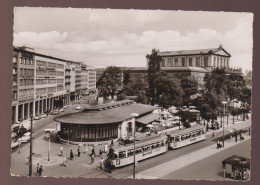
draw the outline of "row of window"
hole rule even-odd
[[[27,97],[35,95],[34,94],[34,89],[25,89],[23,90],[19,90],[19,98]]]
[[[193,63],[193,58],[191,57],[187,58],[189,60],[187,61],[186,62],[186,58],[183,57],[184,58],[176,58],[168,57],[164,57],[161,64],[162,67],[179,67],[183,66],[181,67],[188,66],[194,66]],[[208,65],[208,57],[203,57],[203,59],[205,60],[201,61],[201,57],[197,57],[195,58],[196,66],[203,66],[207,67]]]
[[[20,84],[18,85],[23,86],[29,86],[34,85],[34,79],[20,79],[19,83],[20,81]]]
[[[219,57],[214,57],[214,61],[213,66],[216,67],[228,67],[229,66],[228,63],[228,59],[227,58]]]
[[[20,68],[20,76],[34,76],[34,70],[32,69],[28,69]]]
[[[162,147],[166,145],[166,142],[162,141],[158,142],[156,142],[156,143],[140,147],[137,147],[135,153],[137,154],[150,151],[154,149]],[[117,157],[121,158],[125,158],[128,157],[133,156],[134,151],[132,148],[131,150],[119,152],[119,156]]]
[[[30,59],[21,57],[20,60],[20,64],[29,65],[34,65],[34,59]],[[16,61],[15,64],[17,61],[17,59],[15,56],[13,59],[13,61]]]
[[[200,129],[202,130],[192,131],[194,132],[184,134],[179,136],[171,137],[170,141],[172,141],[176,142],[181,141],[194,137],[205,134],[205,133],[204,129]]]
[[[37,79],[36,82],[37,85],[44,84],[48,84],[63,83],[64,81],[64,79],[56,79],[58,80],[54,79]]]
[[[12,100],[17,100],[17,91],[13,91],[12,94]]]
[[[58,71],[57,72],[57,76],[64,76],[64,72]]]

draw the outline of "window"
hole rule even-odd
[[[178,58],[175,58],[175,65],[177,68],[178,64]]]
[[[162,63],[162,67],[165,67],[165,58],[163,58]]]
[[[196,57],[196,67],[200,67],[200,57]]]
[[[172,58],[168,58],[168,65],[169,67],[173,67],[173,59]]]
[[[185,58],[182,58],[182,66],[185,66]]]
[[[208,57],[204,57],[204,67],[208,67]]]
[[[189,58],[189,66],[192,66],[192,58]]]

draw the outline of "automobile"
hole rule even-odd
[[[26,132],[22,137],[18,139],[18,142],[24,143],[30,141],[30,132]]]
[[[40,115],[35,115],[33,119],[36,120],[40,120],[41,119]]]
[[[81,110],[82,106],[81,108],[81,105],[77,105],[79,106],[76,106],[76,110]]]
[[[17,134],[13,132],[12,131],[11,138],[14,139],[17,137]]]
[[[40,117],[42,118],[46,118],[48,116],[44,113],[41,113]]]
[[[64,112],[64,109],[62,108],[58,110],[61,112]]]
[[[21,123],[15,123],[11,126],[12,132],[17,132],[19,129],[21,125],[19,124]]]
[[[11,144],[11,149],[13,149],[19,146],[19,141],[12,141]]]
[[[58,110],[52,110],[51,113],[53,115],[57,115],[61,112]]]
[[[70,105],[67,105],[63,106],[63,109],[67,109],[69,106]]]

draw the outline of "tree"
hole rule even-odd
[[[122,86],[121,71],[119,67],[112,66],[108,66],[100,78],[97,83],[97,86],[99,90],[100,96],[106,97],[111,95],[111,96],[113,100],[114,96],[116,93]]]
[[[246,87],[246,83],[242,75],[238,74],[230,74],[228,78],[228,87],[227,91],[229,96],[231,100],[237,99],[241,98],[239,97],[243,88]]]
[[[198,89],[198,81],[193,77],[188,76],[181,79],[181,87],[184,93],[183,98],[183,105],[188,105],[191,101],[191,96],[199,92]]]
[[[128,85],[128,84],[130,81],[130,73],[127,69],[127,71],[124,71],[123,74],[123,84],[124,86]]]
[[[155,98],[154,102],[157,103],[164,108],[168,108],[173,105],[178,106],[178,107],[181,105],[182,101],[183,92],[180,85],[180,82],[174,77],[169,78],[169,77],[166,72],[161,71],[156,73],[156,77],[154,81],[155,93]]]
[[[151,54],[146,56],[146,57],[148,61],[148,85],[149,87],[147,93],[148,96],[152,105],[154,105],[156,100],[156,91],[155,86],[156,72],[157,74],[160,70],[160,63],[162,60],[161,55],[160,57],[155,49],[153,49]]]

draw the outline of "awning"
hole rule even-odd
[[[249,168],[250,170],[250,159],[245,157],[235,155],[233,156],[232,156],[228,158],[223,161],[222,162],[223,165],[225,166],[227,164],[233,165],[239,167],[245,168]]]
[[[154,114],[152,113],[141,117],[137,119],[136,118],[136,122],[143,124],[148,124],[156,120],[160,117],[158,114]]]

